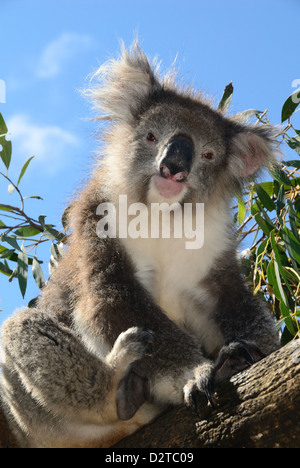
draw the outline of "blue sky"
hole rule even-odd
[[[40,195],[44,201],[31,200],[27,201],[27,211],[35,217],[45,213],[49,222],[59,225],[61,214],[75,189],[88,174],[90,164],[97,146],[94,136],[95,124],[86,120],[93,115],[78,91],[87,84],[87,76],[106,60],[118,53],[120,38],[129,46],[137,33],[144,51],[151,57],[158,56],[167,70],[178,54],[179,76],[181,80],[204,90],[218,102],[226,85],[232,80],[235,90],[230,112],[234,113],[251,108],[262,110],[268,108],[272,123],[279,123],[282,103],[296,89],[292,87],[293,80],[300,79],[299,55],[300,35],[299,27],[300,13],[300,0],[180,0],[0,0],[1,21],[0,40],[0,79],[6,83],[6,103],[0,103],[0,111],[7,122],[13,144],[13,161],[9,176],[16,178],[21,166],[30,156],[35,155],[21,186],[23,195]],[[9,284],[4,276],[0,275],[0,311],[0,322],[16,308],[29,301],[38,291],[31,280],[24,302],[15,283]],[[8,195],[6,182],[0,179],[0,199],[2,203],[17,203],[16,195]],[[46,274],[49,246],[39,253],[44,257]]]

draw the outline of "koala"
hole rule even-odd
[[[78,191],[69,211],[71,231],[66,252],[42,292],[35,309],[21,309],[5,322],[2,329],[2,354],[1,395],[3,411],[21,447],[108,447],[148,423],[168,406],[185,404],[195,409],[200,415],[203,404],[215,405],[213,386],[277,349],[279,343],[274,321],[265,304],[250,291],[239,270],[236,238],[231,217],[231,203],[234,196],[260,169],[272,166],[276,162],[273,132],[270,127],[247,125],[216,110],[195,90],[178,86],[172,73],[161,76],[157,66],[149,60],[135,42],[128,51],[123,45],[120,57],[101,66],[86,94],[93,102],[99,119],[107,121],[100,136],[102,144],[88,184]],[[169,212],[169,236],[163,235],[163,217]],[[182,227],[184,220],[191,221],[190,230],[178,235],[178,224]],[[201,227],[203,240],[193,245],[191,232],[196,238]],[[158,225],[153,230],[154,208],[159,207]],[[128,210],[125,216],[119,199],[125,196]],[[115,214],[113,230],[107,227],[114,217],[107,214],[112,206]],[[199,223],[197,206],[202,206],[203,223]],[[147,207],[140,217],[136,208]],[[137,227],[143,222],[147,225],[143,231]]]

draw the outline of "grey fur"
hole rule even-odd
[[[267,127],[245,126],[217,112],[194,91],[180,89],[171,75],[162,78],[135,43],[129,52],[123,48],[120,59],[104,65],[95,76],[101,81],[85,93],[93,99],[96,109],[105,113],[101,117],[112,122],[103,135],[105,144],[90,182],[79,194],[70,211],[72,230],[67,253],[60,261],[43,293],[35,310],[23,309],[7,320],[2,329],[3,365],[1,380],[2,403],[13,431],[23,447],[76,447],[109,446],[154,418],[165,405],[186,403],[198,407],[199,397],[204,394],[213,405],[212,385],[278,348],[278,338],[271,315],[262,302],[249,291],[240,274],[236,257],[236,247],[230,219],[230,201],[238,189],[262,167],[268,167],[275,161],[271,128]],[[153,184],[170,140],[182,135],[192,143],[185,148],[193,148],[192,162],[184,190],[176,197],[179,203],[205,203],[205,239],[203,248],[196,252],[187,251],[180,239],[104,239],[97,236],[97,206],[103,202],[117,203],[118,196],[127,194],[129,202],[157,203],[160,195]]]

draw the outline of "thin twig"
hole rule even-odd
[[[41,232],[45,231],[44,230],[37,220],[35,220],[27,216],[25,212],[21,209],[7,205],[1,203],[1,206],[8,209],[9,210],[15,214],[20,215],[24,218],[26,219],[26,220],[30,225],[32,227],[40,231]]]
[[[12,185],[19,195],[21,202],[21,211],[24,212],[24,200],[22,195],[17,185],[14,184],[10,178],[6,175],[4,175],[1,171],[0,174],[1,175]]]

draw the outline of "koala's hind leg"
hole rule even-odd
[[[87,351],[77,336],[69,329],[45,313],[38,310],[23,309],[5,322],[2,331],[3,358],[0,393],[4,409],[13,430],[22,446],[69,446],[73,444],[72,428],[81,424],[98,427],[113,424],[119,420],[116,399],[117,390],[120,380],[130,372],[130,364],[148,352],[153,338],[148,331],[132,328],[121,334],[106,359],[101,361]],[[139,386],[137,394],[139,401],[146,398],[146,382],[140,384],[138,379]],[[121,414],[126,410],[122,406]]]

